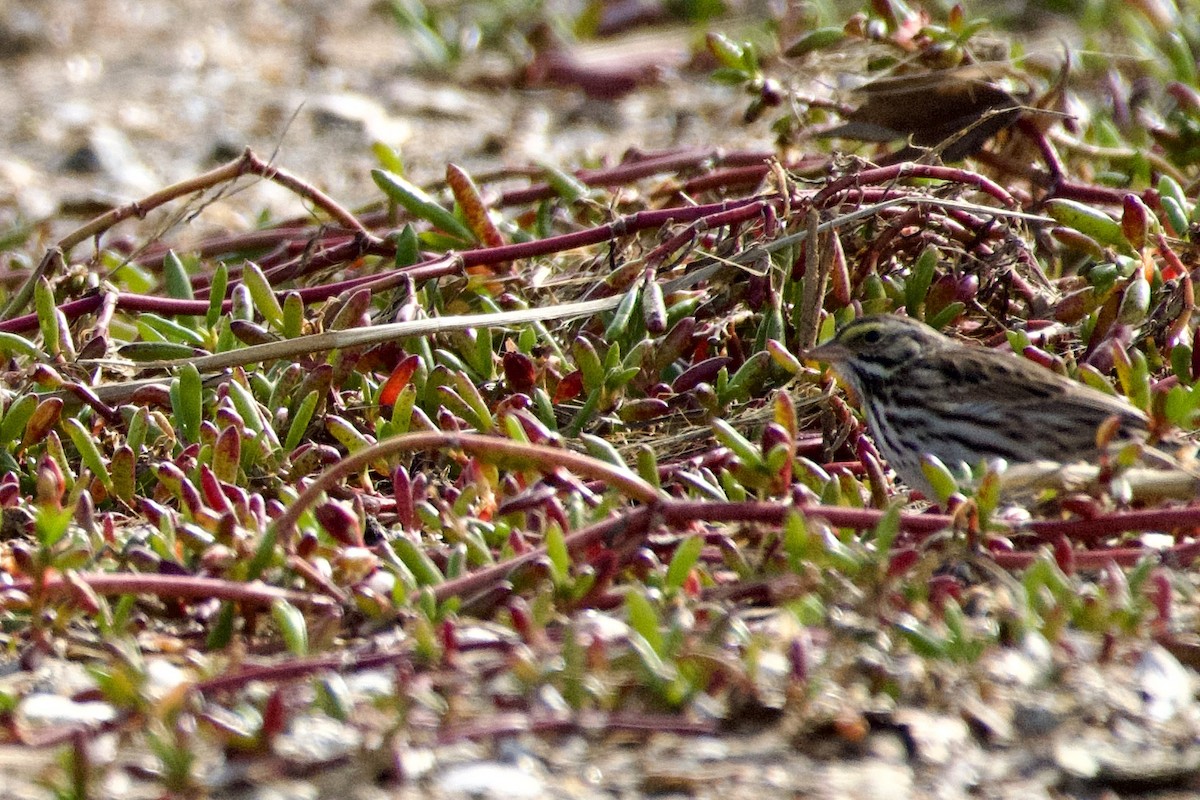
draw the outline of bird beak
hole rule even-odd
[[[845,360],[851,356],[850,351],[843,345],[835,341],[830,341],[811,349],[807,350],[802,354],[802,358],[806,360],[823,362],[828,363],[837,363]]]

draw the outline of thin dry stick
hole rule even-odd
[[[143,199],[116,208],[92,220],[59,241],[56,245],[67,254],[75,246],[107,230],[120,222],[133,217],[142,218],[150,211],[170,201],[226,183],[248,174],[254,174],[277,183],[316,205],[341,224],[369,240],[376,241],[376,237],[363,227],[356,217],[330,197],[302,179],[283,169],[261,159],[248,147],[241,156],[228,163],[200,175],[181,181],[155,192]]]
[[[597,543],[621,540],[623,544],[630,545],[648,533],[653,510],[646,505],[621,514],[613,515],[564,536],[564,544],[570,554],[580,553]],[[478,595],[502,581],[509,579],[515,572],[545,557],[547,553],[547,546],[543,545],[503,561],[488,565],[459,577],[447,580],[433,588],[434,597],[440,602],[452,597],[465,598]]]
[[[192,364],[202,373],[277,359],[289,359],[318,352],[325,352],[335,349],[373,345],[413,336],[425,336],[452,331],[493,327],[586,316],[615,308],[623,300],[622,295],[597,300],[493,313],[438,317],[319,333],[247,347],[197,358],[177,359],[132,363],[121,361],[120,367],[136,366],[142,369],[172,369]],[[91,363],[108,364],[112,361],[99,360]]]
[[[319,475],[274,522],[272,528],[281,541],[289,540],[301,515],[329,488],[345,477],[366,467],[375,461],[398,453],[417,450],[460,451],[478,457],[504,458],[528,463],[529,467],[547,470],[562,468],[582,476],[600,481],[640,502],[651,504],[659,502],[663,497],[656,488],[630,470],[572,451],[478,434],[436,432],[406,434],[390,438],[364,448],[346,457]]]
[[[830,229],[825,232],[825,242],[818,234],[820,219],[819,211],[815,208],[809,208],[807,219],[808,236],[805,245],[805,269],[801,286],[801,312],[797,327],[798,346],[801,352],[810,349],[815,345],[820,325],[820,314],[830,270],[832,266],[832,249],[827,238],[834,234]]]

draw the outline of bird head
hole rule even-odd
[[[859,318],[842,326],[828,342],[807,351],[804,355],[806,359],[829,363],[845,378],[857,388],[890,379],[895,370],[913,359],[934,349],[939,349],[949,343],[948,339],[919,321],[894,315],[872,315]]]

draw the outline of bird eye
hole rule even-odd
[[[869,345],[877,344],[881,340],[882,336],[881,332],[875,327],[864,332],[862,336],[863,342]]]

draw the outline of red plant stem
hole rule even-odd
[[[733,168],[720,170],[688,180],[678,191],[688,195],[692,195],[720,188],[728,188],[758,184],[770,173],[771,169],[769,165],[765,164]]]
[[[325,672],[344,673],[385,667],[410,661],[410,653],[406,651],[394,652],[376,652],[349,656],[343,653],[307,658],[293,659],[278,664],[248,667],[234,672],[198,682],[193,686],[196,691],[210,694],[237,689],[256,681],[280,682],[294,680]]]
[[[884,513],[878,510],[815,505],[797,506],[768,502],[721,502],[668,500],[659,505],[657,513],[664,521],[676,525],[698,521],[711,522],[755,522],[780,525],[791,511],[796,511],[808,516],[821,517],[836,527],[868,529],[878,524]],[[953,526],[953,518],[947,515],[923,514],[902,514],[900,520],[901,530],[919,533],[931,533]]]
[[[1171,247],[1164,234],[1158,233],[1156,237],[1157,248],[1159,253],[1170,269],[1176,276],[1187,275],[1190,271]]]
[[[567,536],[569,552],[577,553],[603,541],[612,541],[619,536],[626,544],[648,534],[651,521],[658,520],[672,527],[683,527],[694,522],[782,524],[790,512],[797,511],[809,517],[820,517],[836,527],[867,529],[877,526],[885,511],[816,505],[798,506],[767,502],[717,502],[665,499],[652,506],[644,506],[601,521]],[[1200,524],[1200,507],[1155,511],[1123,512],[1091,520],[1033,522],[1022,528],[1045,540],[1065,536],[1076,541],[1085,541],[1132,530],[1167,529]],[[545,556],[545,548],[539,548],[503,562],[492,565],[435,587],[435,597],[439,600],[476,595],[494,584],[511,576],[513,572]],[[1075,563],[1082,569],[1097,569],[1112,559],[1123,565],[1133,564],[1153,551],[1143,547],[1076,552]],[[922,537],[952,527],[955,519],[947,514],[900,514],[900,530]],[[993,553],[996,564],[1009,569],[1025,568],[1039,556],[1035,551]],[[1200,554],[1200,543],[1187,543],[1167,551],[1171,558],[1181,563],[1189,563]]]
[[[1055,184],[1047,195],[1045,199],[1057,198],[1070,199],[1085,203],[1102,204],[1119,207],[1123,205],[1125,196],[1133,193],[1126,189],[1106,187],[1092,184],[1084,184],[1063,180]],[[1154,190],[1147,190],[1141,193],[1134,193],[1149,204],[1153,202],[1151,195]]]
[[[1072,541],[1089,542],[1131,531],[1193,529],[1200,528],[1200,506],[1187,506],[1178,508],[1152,509],[1112,513],[1092,519],[1052,520],[1031,522],[1021,530],[1029,530],[1045,540],[1063,535]]]
[[[868,252],[862,259],[863,269],[863,277],[875,269],[877,264],[883,260],[883,255],[891,248],[893,240],[897,237],[907,228],[918,224],[927,218],[927,211],[924,207],[917,205],[895,214],[894,219],[888,219],[886,226],[875,238],[870,244]],[[894,215],[890,213],[880,213],[877,218],[884,219]]]
[[[531,258],[597,244],[647,229],[655,229],[671,223],[693,222],[715,214],[732,211],[763,202],[755,197],[696,206],[685,206],[639,212],[598,227],[547,238],[497,247],[468,250],[461,254],[463,268],[487,265],[492,266],[518,260]],[[267,271],[266,276],[274,285],[369,254],[394,255],[394,245],[389,242],[373,243],[365,251],[357,239],[328,248],[315,255],[302,255]]]
[[[366,275],[342,281],[299,289],[297,292],[305,303],[318,301],[334,297],[348,290],[365,288],[371,291],[379,291],[392,288],[408,281],[415,283],[436,278],[462,274],[463,268],[461,257],[452,253],[413,266],[370,275]]]
[[[997,240],[1003,237],[1003,228],[996,225],[997,217],[985,218],[958,208],[946,208],[945,212],[946,216],[952,219],[963,229],[967,231],[972,235],[972,239],[963,239],[964,243],[976,242],[980,243],[990,240]]]
[[[209,189],[248,174],[255,174],[279,184],[323,209],[335,220],[356,232],[367,241],[374,241],[375,237],[366,230],[357,219],[330,197],[306,182],[279,167],[264,161],[247,148],[242,155],[230,162],[205,173],[164,188],[140,200],[118,207],[95,218],[61,239],[56,246],[68,254],[73,247],[105,232],[120,222],[133,217],[142,218],[150,211],[166,203],[184,196]]]
[[[1046,163],[1051,181],[1059,181],[1063,175],[1067,174],[1066,168],[1053,145],[1046,136],[1044,131],[1031,119],[1018,119],[1018,127],[1023,134],[1034,142]]]
[[[1156,556],[1162,561],[1181,568],[1189,567],[1200,555],[1200,542],[1190,542],[1162,551],[1141,547],[1098,549],[1073,551],[1072,558],[1076,570],[1097,571],[1111,562],[1121,566],[1134,566],[1148,556]],[[993,552],[992,556],[997,565],[1007,570],[1016,570],[1025,569],[1041,557],[1040,553],[1032,551]]]
[[[690,500],[661,500],[658,504],[628,511],[589,526],[565,537],[566,547],[573,554],[583,552],[601,542],[621,541],[623,547],[633,547],[648,534],[652,521],[659,521],[679,527],[694,522],[757,522],[780,525],[793,508],[825,518],[832,524],[848,528],[871,528],[879,522],[883,512],[863,509],[842,509],[832,506],[789,506],[776,503],[712,503]],[[467,597],[477,595],[492,585],[509,578],[516,571],[546,556],[546,547],[540,547],[498,564],[494,564],[434,587],[433,594],[439,602],[454,597]],[[903,515],[900,523],[902,529],[931,533],[948,527],[951,518],[942,516]]]
[[[127,573],[78,573],[76,577],[101,595],[144,594],[185,599],[215,599],[233,601],[255,606],[268,606],[275,601],[282,599],[295,605],[336,609],[337,604],[328,598],[320,595],[283,589],[262,584],[202,577]],[[59,576],[51,576],[40,582],[27,578],[15,580],[7,588],[28,592],[38,587],[47,594],[70,595],[73,590],[70,583]]]
[[[854,189],[847,193],[847,198],[852,195],[855,203],[868,204],[879,203],[891,199],[907,198],[914,194],[913,190],[905,187],[885,186],[861,186]],[[791,201],[793,209],[800,204],[811,202],[818,192],[813,190],[794,192]],[[893,214],[900,213],[900,209],[888,210]]]
[[[389,288],[409,280],[416,282],[461,273],[462,269],[458,256],[451,254],[409,268],[364,276],[343,281],[298,289],[297,292],[305,303],[316,302],[338,295],[347,290],[366,287],[373,290]],[[62,304],[59,308],[69,320],[88,314],[108,303],[114,309],[129,312],[148,311],[166,316],[183,315],[204,315],[210,306],[207,300],[186,300],[128,293],[109,292],[103,295],[96,294]],[[35,313],[0,322],[0,331],[22,332],[39,328]],[[222,304],[222,312],[228,312],[232,302],[226,299]]]
[[[331,579],[323,574],[311,563],[295,555],[288,557],[287,562],[288,568],[299,574],[307,582],[320,588],[327,596],[340,603],[346,602],[348,596]]]
[[[738,167],[759,165],[774,157],[773,151],[737,151],[726,153],[719,149],[692,149],[655,152],[638,158],[631,157],[615,167],[575,171],[574,176],[589,187],[607,187],[620,186],[650,176],[690,169],[701,169],[721,166]],[[301,219],[284,220],[273,228],[230,235],[222,235],[203,240],[189,250],[203,258],[212,258],[220,255],[247,250],[258,250],[289,245],[301,246],[319,235],[343,237],[354,233],[354,229],[342,226],[329,226],[323,231]],[[520,205],[551,198],[556,193],[549,183],[537,183],[530,186],[501,193],[497,206]],[[518,170],[509,169],[499,172],[473,176],[479,184],[519,176],[535,176],[540,172],[533,168]],[[160,243],[150,246],[136,258],[136,264],[147,265],[158,263],[172,246]],[[364,228],[372,229],[394,222],[386,211],[372,211],[358,215],[358,221]],[[808,157],[802,161],[786,165],[788,169],[799,169],[818,162],[816,157]],[[208,285],[208,278],[200,278],[194,288],[202,288]]]
[[[447,255],[406,269],[402,272],[417,281],[448,274],[457,274],[461,268],[530,258],[596,244],[643,230],[658,228],[673,222],[693,222],[711,215],[731,212],[751,206],[759,207],[764,201],[756,197],[689,207],[676,207],[636,213],[599,227],[569,234],[495,248],[484,248],[468,251],[457,256]],[[186,300],[123,293],[118,296],[115,307],[124,311],[150,311],[166,315],[202,315],[208,311],[208,301]],[[324,269],[346,259],[356,258],[363,254],[361,240],[357,238],[338,247],[322,252],[302,265],[298,260],[285,265],[289,269]],[[323,286],[297,290],[306,302],[329,298],[345,290],[376,281],[403,280],[386,273]],[[94,311],[101,305],[104,295],[96,294],[62,304],[59,308],[69,320]],[[0,331],[19,333],[38,329],[37,314],[26,314],[0,323]],[[386,251],[393,245],[385,243],[371,248]],[[271,276],[274,281],[288,277],[277,272]],[[229,300],[221,308],[229,310]]]
[[[754,217],[761,213],[766,206],[766,201],[759,201],[752,204],[735,207],[728,210],[705,216],[648,253],[645,258],[649,270],[657,269],[672,254],[692,241],[699,232],[734,224]]]
[[[853,461],[829,462],[821,465],[822,469],[831,472],[839,470],[843,470],[854,475],[862,475],[866,473],[866,468],[861,460],[855,460]]]
[[[791,510],[825,519],[834,526],[866,529],[878,525],[884,511],[823,506],[794,506],[765,502],[715,502],[656,499],[649,494],[640,497],[653,503],[615,516],[568,535],[568,551],[577,554],[601,542],[621,539],[626,546],[647,534],[652,518],[677,527],[697,521],[781,524]],[[190,599],[213,598],[263,606],[282,599],[297,605],[335,608],[337,604],[328,597],[267,586],[211,578],[161,575],[80,573],[78,577],[99,594],[143,594]],[[1062,536],[1077,541],[1087,541],[1132,530],[1192,528],[1200,525],[1200,507],[1124,512],[1089,520],[1031,522],[1025,529],[1046,540]],[[545,548],[540,548],[435,587],[435,596],[440,601],[450,597],[474,595],[545,555]],[[1141,547],[1077,552],[1076,563],[1082,569],[1096,568],[1111,560],[1124,564],[1134,563],[1151,551]],[[934,514],[901,514],[900,529],[914,533],[932,533],[953,526],[953,517]],[[1001,553],[993,554],[999,566],[1022,569],[1038,556],[1033,552]],[[1189,563],[1200,554],[1200,543],[1190,542],[1166,552],[1179,563]],[[50,577],[41,586],[49,594],[70,594],[70,584],[60,577]],[[10,585],[12,589],[28,592],[34,589],[34,581],[25,578]],[[539,447],[538,455],[571,458],[576,454]],[[446,447],[445,439],[485,439],[489,437],[432,435]],[[404,449],[413,449],[415,441],[430,434],[412,434]],[[306,505],[298,501],[288,510],[295,518]],[[288,524],[281,518],[275,523],[282,531]],[[492,440],[479,446],[503,444],[503,440]],[[363,463],[373,460],[379,454],[368,454]]]
[[[312,260],[316,255],[345,246],[356,239],[352,236],[327,230],[309,234],[306,238],[288,242],[259,257],[254,262],[267,276],[273,271],[298,260]],[[213,274],[209,273],[192,278],[193,291],[198,297],[209,296]],[[230,283],[226,291],[241,278],[243,268],[230,263],[227,267],[227,275]],[[381,253],[392,250],[387,243],[380,242],[376,250]]]
[[[534,257],[597,244],[647,229],[657,229],[669,224],[692,222],[714,215],[761,204],[763,201],[757,198],[746,198],[697,206],[675,207],[635,213],[599,227],[573,233],[501,247],[472,250],[461,254],[465,267],[495,264]]]
[[[917,164],[906,162],[898,164],[869,169],[833,181],[814,195],[812,202],[815,207],[822,208],[833,205],[832,200],[843,192],[863,186],[910,178],[927,178],[971,185],[991,196],[1008,208],[1018,208],[1017,202],[1007,190],[984,176],[959,168]]]
[[[302,242],[312,238],[320,229],[311,225],[281,225],[276,227],[229,235],[214,236],[188,248],[188,252],[202,259],[210,259],[227,254],[250,250],[263,250],[295,242]],[[142,266],[160,265],[162,259],[173,246],[165,243],[157,243],[148,247],[135,257],[134,262]],[[338,226],[323,232],[328,235],[347,235],[349,231]]]
[[[394,248],[391,243],[383,240],[373,243],[366,243],[362,238],[350,235],[342,229],[316,231],[307,228],[307,236],[286,242],[254,261],[267,276],[275,270],[298,261],[311,261],[319,254],[323,255],[332,251],[337,255],[345,252],[344,248],[353,248],[355,241],[361,246],[358,255],[351,254],[342,260],[349,261],[359,256],[373,253],[383,255],[394,253]],[[209,273],[192,278],[193,293],[198,297],[209,297],[213,274]],[[226,271],[230,282],[225,291],[229,292],[233,284],[240,280],[243,269],[239,266],[229,265]]]
[[[511,261],[531,258],[597,244],[644,230],[660,228],[671,223],[693,222],[715,215],[732,212],[747,207],[760,205],[763,201],[757,198],[745,198],[696,206],[686,206],[638,212],[598,227],[543,239],[491,248],[479,248],[463,252],[459,255],[465,268],[484,265],[493,265]]]
[[[990,237],[982,222],[974,219],[972,224],[954,218],[960,216],[970,219],[970,215],[960,213],[957,215],[950,209],[947,214],[938,218],[938,223],[949,239],[960,242],[966,250],[980,251],[981,255],[989,254],[990,250],[986,244],[986,240]]]
[[[657,513],[665,521],[677,525],[694,521],[717,522],[755,522],[780,524],[792,508],[808,516],[821,517],[836,527],[867,529],[876,526],[885,512],[873,509],[859,509],[831,506],[789,506],[777,503],[748,502],[744,503],[667,500],[658,507]],[[1118,512],[1088,520],[1034,521],[1018,529],[1032,533],[1040,539],[1048,541],[1060,536],[1079,542],[1093,541],[1131,531],[1193,529],[1200,527],[1200,505],[1179,508]],[[954,517],[938,514],[909,514],[900,516],[900,530],[915,533],[931,533],[951,527],[954,523]]]
[[[574,552],[605,539],[611,539],[619,529],[640,530],[649,522],[649,513],[666,524],[677,527],[700,521],[711,523],[719,522],[781,524],[793,509],[809,517],[820,517],[836,527],[867,529],[877,526],[885,511],[814,505],[798,506],[767,502],[714,502],[667,499],[652,507],[644,507],[593,525],[567,537],[569,548]],[[1047,521],[1034,522],[1021,528],[1044,540],[1064,536],[1075,541],[1090,541],[1128,531],[1167,529],[1200,526],[1200,505],[1189,508],[1122,512],[1091,520]],[[544,555],[542,548],[437,586],[434,592],[439,600],[476,593]],[[952,527],[955,519],[947,514],[900,514],[900,529],[911,534],[930,534]],[[1150,551],[1143,548],[1077,553],[1076,563],[1089,569],[1102,564],[1113,554],[1123,563],[1132,563]],[[1002,565],[1026,566],[1036,557],[1035,553],[995,553],[996,561]],[[1179,557],[1195,558],[1195,554],[1180,552]]]
[[[349,240],[325,248],[314,253],[304,252],[288,261],[263,272],[273,285],[354,261],[366,255],[395,256],[395,242],[376,239],[367,240],[359,235]]]
[[[630,547],[647,534],[651,520],[660,520],[670,525],[681,526],[697,521],[718,522],[758,522],[777,525],[782,523],[788,512],[794,508],[808,514],[820,516],[841,527],[870,528],[877,524],[883,512],[865,509],[849,509],[837,507],[793,507],[778,503],[758,502],[747,503],[664,500],[653,506],[644,506],[596,523],[567,536],[566,545],[571,553],[581,552],[601,542],[620,539],[623,546]],[[546,548],[542,547],[444,583],[434,588],[434,594],[439,602],[451,597],[466,597],[476,595],[495,583],[507,579],[515,571],[545,557]],[[927,533],[942,530],[951,524],[951,517],[936,515],[901,515],[901,529]]]
[[[774,157],[772,151],[742,151],[726,154],[721,151],[707,148],[652,156],[605,169],[575,171],[575,176],[588,187],[606,187],[621,186],[633,181],[659,174],[706,166],[758,166]],[[539,183],[524,188],[502,192],[498,206],[520,205],[552,198],[555,194],[554,189],[547,183]]]
[[[431,450],[446,452],[461,451],[471,457],[516,462],[530,469],[540,469],[547,472],[562,468],[582,476],[601,480],[635,500],[652,505],[661,498],[658,490],[634,473],[595,458],[563,449],[542,445],[527,444],[500,437],[476,434],[433,431],[399,435],[363,448],[347,456],[320,474],[272,524],[280,540],[286,542],[293,536],[298,519],[325,492],[345,476],[367,467],[376,461],[403,452]]]
[[[651,507],[642,507],[592,524],[563,538],[569,553],[578,554],[599,543],[619,539],[624,542],[644,537],[649,529]],[[546,556],[546,548],[543,546],[496,564],[490,565],[458,578],[447,581],[434,587],[434,596],[440,602],[452,597],[474,597],[491,586],[509,577],[516,571]]]
[[[85,404],[91,408],[110,425],[117,427],[124,426],[124,420],[120,413],[100,400],[92,390],[88,387],[76,382],[67,382],[62,385],[63,390],[72,394]]]
[[[100,307],[104,299],[104,294],[93,294],[80,299],[65,303],[58,307],[68,320],[94,311]],[[37,329],[39,325],[36,313],[30,313],[0,322],[0,331],[17,333]],[[186,313],[198,313],[193,310]]]

